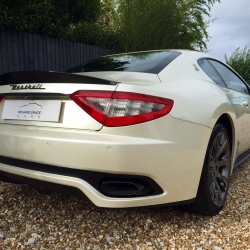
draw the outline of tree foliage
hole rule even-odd
[[[63,0],[4,0],[0,0],[0,27],[9,27],[14,28],[20,30],[24,30],[48,35],[53,36],[60,36],[65,33],[68,27],[67,16],[66,17],[67,9],[67,1]]]
[[[207,47],[205,41],[208,37],[206,30],[207,26],[204,20],[204,15],[209,15],[208,11],[213,3],[214,3],[218,0],[153,0],[118,0],[118,16],[119,21],[118,26],[120,33],[121,41],[122,51],[130,51],[167,48],[198,49],[203,50]]]
[[[68,3],[68,10],[67,14],[69,23],[74,24],[85,21],[86,22],[94,22],[98,19],[101,9],[101,4],[100,0],[80,0],[82,1],[76,0],[69,0]]]
[[[237,48],[232,54],[229,59],[228,59],[226,55],[225,56],[226,63],[230,66],[238,73],[243,77],[246,82],[250,85],[250,48],[249,50],[246,46],[244,49]]]
[[[116,14],[115,8],[115,4],[113,0],[103,0],[100,2],[100,6],[98,14],[94,20],[83,20],[73,24],[70,29],[67,35],[68,38],[79,42],[97,46],[117,51],[119,50],[119,41],[118,34],[115,29],[114,18]]]
[[[10,0],[0,0],[0,27],[9,27],[17,29],[40,33],[46,35],[67,38],[73,26],[81,22],[95,22],[98,20],[101,9],[101,0]]]
[[[204,20],[204,15],[209,15],[210,7],[216,2],[221,0],[111,0],[5,0],[0,0],[0,27],[8,27],[40,33],[46,35],[59,37],[65,39],[70,39],[79,42],[111,49],[118,52],[122,52],[155,49],[169,48],[196,49],[203,50],[207,47],[205,41],[208,37],[206,30],[207,26]]]

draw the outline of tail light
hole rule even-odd
[[[0,103],[1,101],[1,100],[4,98],[0,96]]]
[[[96,120],[105,126],[110,127],[115,127],[132,125],[141,123],[156,119],[160,117],[164,116],[170,112],[174,104],[173,100],[168,99],[159,97],[141,94],[126,92],[98,91],[77,91],[70,96],[72,100],[82,108],[86,112]]]

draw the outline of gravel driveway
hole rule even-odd
[[[115,210],[98,208],[84,201],[58,193],[43,190],[24,185],[15,185],[0,182],[0,249],[108,249],[228,249],[250,249],[250,188],[249,184],[250,178],[250,160],[234,171],[226,205],[222,212],[218,216],[210,217],[205,217],[188,213],[177,208],[131,209],[119,209]]]

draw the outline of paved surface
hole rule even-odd
[[[234,171],[226,205],[218,216],[206,217],[188,213],[177,208],[137,209],[119,209],[115,210],[98,208],[84,201],[61,194],[31,187],[27,185],[19,185],[0,183],[0,249],[92,249],[200,249],[212,249],[216,250],[225,249],[241,249],[245,250],[250,248],[250,160]]]

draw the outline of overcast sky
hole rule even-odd
[[[234,52],[236,48],[240,47],[243,49],[246,45],[250,50],[250,0],[221,0],[221,3],[214,4],[211,10],[210,15],[211,15],[210,19],[219,18],[210,24],[208,30],[207,28],[208,33],[211,38],[207,45],[208,49],[208,53],[218,58],[223,61],[225,61],[224,56],[226,53],[228,58]]]

